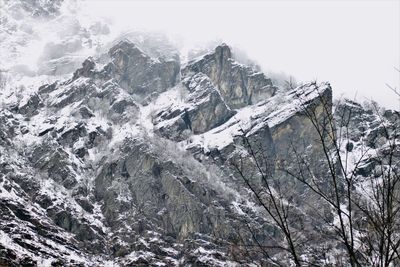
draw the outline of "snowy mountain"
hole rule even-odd
[[[348,168],[337,172],[354,174],[353,192],[367,196],[371,188],[365,177],[379,177],[380,155],[392,150],[398,168],[399,112],[359,104],[348,100],[332,103],[332,87],[327,83],[309,82],[287,90],[260,71],[236,61],[231,48],[225,44],[182,64],[180,51],[161,36],[134,32],[124,34],[106,43],[107,26],[98,22],[87,28],[60,14],[61,1],[39,1],[25,2],[3,1],[1,35],[10,35],[1,42],[2,71],[0,124],[0,266],[272,266],[276,260],[287,266],[295,265],[286,246],[285,237],[252,189],[265,188],[264,177],[256,165],[260,155],[270,168],[273,193],[291,210],[290,229],[297,233],[296,242],[305,265],[334,266],[347,260],[343,244],[335,238],[328,238],[337,219],[334,209],[319,199],[306,185],[291,177],[290,172],[298,168],[300,155],[310,158],[307,166],[320,186],[330,187],[324,155],[327,155],[314,124],[335,117],[335,124],[327,126],[325,134],[338,142],[338,153],[331,157],[340,169],[339,155],[348,158]],[[23,48],[35,35],[35,28],[23,32],[32,17],[38,16],[47,21],[67,20],[76,26],[59,42],[45,45],[36,70],[24,68],[11,58],[24,59]],[[242,163],[244,178],[235,167],[238,159]],[[254,151],[249,144],[263,152],[252,157]],[[90,45],[95,39],[99,46],[95,49]],[[364,237],[359,226],[358,238]],[[324,217],[316,216],[317,212],[324,213]]]

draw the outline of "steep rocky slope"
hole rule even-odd
[[[351,101],[333,105],[330,83],[307,83],[289,90],[281,88],[264,74],[236,61],[228,45],[222,44],[206,54],[182,64],[178,52],[162,40],[154,43],[135,34],[127,34],[110,45],[109,51],[87,59],[66,79],[55,75],[48,84],[35,85],[18,95],[8,87],[3,87],[0,115],[0,265],[11,266],[249,266],[256,263],[269,264],[261,250],[253,249],[261,244],[271,248],[272,257],[290,264],[287,254],[275,249],[276,243],[284,246],[285,240],[273,222],[232,166],[232,162],[240,158],[252,184],[262,184],[248,146],[243,143],[243,137],[263,151],[271,164],[276,188],[286,192],[293,206],[294,219],[302,217],[314,231],[296,223],[292,226],[312,243],[302,244],[303,257],[320,265],[336,263],[321,256],[326,243],[317,232],[335,219],[330,209],[317,201],[303,185],[292,180],[281,168],[294,168],[297,162],[293,150],[312,157],[310,164],[322,185],[325,181],[325,169],[320,161],[324,156],[315,127],[306,114],[311,111],[321,123],[334,115],[340,121],[350,121],[345,125],[333,125],[327,132],[332,133],[346,127],[352,130],[341,141],[341,151],[354,161],[366,147],[371,148],[369,157],[353,168],[359,179],[356,190],[367,190],[361,179],[374,173],[379,178],[376,156],[386,151],[388,139],[387,128],[392,135],[399,126],[399,112],[385,110],[382,115]],[[308,217],[317,209],[333,217],[330,222]],[[344,249],[334,242],[330,257],[339,259]],[[57,13],[57,4],[48,6],[46,1],[41,14]]]
[[[252,216],[255,223],[262,218],[240,181],[230,178],[226,170],[210,159],[202,162],[201,158],[209,158],[210,151],[228,157],[237,149],[236,140],[240,130],[262,142],[269,142],[268,147],[281,148],[305,123],[301,118],[299,106],[294,103],[304,96],[312,102],[318,101],[314,91],[318,88],[327,98],[332,98],[329,85],[308,84],[291,92],[278,92],[264,75],[233,62],[228,45],[218,46],[214,52],[186,65],[180,76],[179,59],[167,61],[152,58],[130,41],[123,40],[109,50],[109,63],[101,64],[89,57],[70,79],[42,86],[25,100],[3,108],[1,115],[2,214],[1,219],[2,243],[1,257],[5,264],[78,264],[95,265],[109,261],[125,265],[131,263],[162,263],[169,265],[193,262],[207,262],[212,265],[233,260],[228,246],[214,243],[219,239],[229,244],[238,240],[237,229],[241,227],[241,216]],[[196,67],[207,63],[217,72],[239,74],[217,80],[215,74],[202,72]],[[252,92],[265,93],[263,100],[253,104]],[[240,87],[242,98],[227,91],[238,92],[234,84],[248,85]],[[227,64],[226,69],[214,62],[215,57]],[[310,135],[304,127],[303,136]]]

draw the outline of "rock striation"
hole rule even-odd
[[[198,134],[203,133],[224,123],[236,113],[226,104],[219,91],[213,84],[207,76],[201,73],[185,78],[182,83],[184,87],[183,90],[188,91],[183,103],[179,105],[172,105],[167,109],[163,109],[154,116],[153,121],[161,135],[170,139],[180,141],[187,138],[189,133]]]
[[[225,43],[215,48],[215,51],[189,63],[186,67],[183,68],[182,73],[185,76],[191,73],[196,73],[201,72],[207,75],[211,80],[219,89],[227,104],[232,108],[240,108],[250,104],[254,104],[263,99],[273,96],[277,89],[267,77],[262,72],[257,72],[250,68],[235,62],[232,56],[231,49]]]
[[[257,240],[271,246],[278,240],[284,244],[284,239],[254,198],[229,163],[240,157],[250,174],[256,167],[249,156],[252,152],[243,143],[243,136],[265,153],[272,164],[276,185],[293,193],[294,213],[299,216],[308,211],[300,203],[313,200],[302,185],[288,182],[288,177],[279,170],[283,163],[289,168],[295,165],[291,148],[319,158],[323,153],[313,124],[307,117],[307,111],[312,112],[317,120],[324,121],[332,116],[351,117],[357,114],[358,120],[352,120],[351,142],[346,145],[347,151],[358,151],[365,144],[371,147],[382,147],[379,153],[385,153],[385,130],[374,114],[357,103],[346,102],[336,106],[332,103],[332,90],[329,83],[307,83],[289,91],[281,89],[262,73],[234,61],[230,48],[223,43],[213,51],[182,66],[178,57],[158,57],[157,48],[141,49],[131,41],[123,40],[115,43],[108,51],[107,59],[87,58],[70,78],[41,86],[32,94],[0,109],[0,266],[99,266],[105,264],[119,266],[250,266],[255,262],[263,262],[262,255],[244,250],[239,244],[255,245],[254,232],[247,229],[256,229]],[[398,127],[399,113],[394,111],[385,111],[382,118],[392,133]],[[356,169],[360,176],[369,175],[375,168],[372,157]],[[259,176],[253,175],[251,183],[262,183]],[[316,160],[311,163],[311,168],[320,168],[320,161]],[[318,205],[327,213],[331,212],[328,208]],[[327,132],[332,133],[337,129],[330,128]]]

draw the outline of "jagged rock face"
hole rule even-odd
[[[109,50],[109,54],[112,59],[112,63],[107,66],[107,70],[118,83],[131,94],[136,94],[142,96],[147,96],[154,92],[163,92],[168,88],[174,86],[177,80],[180,68],[179,62],[175,61],[158,62],[145,54],[131,42],[124,40]]]
[[[2,11],[0,15],[1,25],[0,34],[2,55],[0,62],[3,70],[7,70],[12,72],[13,81],[18,81],[20,75],[27,77],[33,77],[37,75],[50,76],[68,75],[75,70],[80,67],[82,61],[90,54],[95,54],[108,37],[109,31],[108,27],[102,20],[94,22],[86,16],[84,23],[79,11],[80,1],[46,0],[31,0],[27,1],[17,0],[1,0]],[[55,37],[49,40],[43,35],[44,31]]]
[[[182,71],[183,79],[183,83],[189,92],[181,105],[172,105],[167,109],[162,109],[155,117],[153,121],[161,135],[173,140],[180,141],[188,138],[191,133],[196,134],[201,134],[222,124],[232,117],[236,112],[231,110],[238,108],[259,102],[259,101],[273,96],[278,88],[273,86],[271,80],[267,79],[262,73],[254,71],[250,67],[246,67],[235,62],[232,57],[230,48],[226,45],[221,45],[216,48],[214,53],[208,54],[202,58],[189,63]]]
[[[150,222],[163,229],[166,234],[181,240],[189,237],[195,233],[211,233],[214,227],[213,220],[225,225],[226,220],[224,214],[228,211],[219,211],[215,209],[216,204],[211,205],[211,201],[217,202],[219,198],[214,190],[210,189],[201,182],[201,177],[196,181],[189,177],[187,172],[171,161],[162,161],[144,143],[132,140],[125,142],[123,150],[124,156],[116,161],[108,163],[103,167],[101,173],[95,178],[95,196],[99,201],[104,200],[103,207],[106,221],[110,225],[114,225],[120,221],[120,214],[131,213],[139,218],[144,217]],[[128,197],[125,202],[116,201],[114,197],[120,194],[122,183],[124,184],[123,189]],[[210,216],[219,212],[220,216]]]
[[[197,74],[184,80],[184,83],[190,92],[186,101],[190,104],[200,106],[195,110],[187,110],[188,120],[194,134],[202,133],[207,131],[220,125],[228,119],[235,113],[226,105],[221,96],[219,91],[215,88],[209,78],[204,75]]]
[[[400,147],[396,141],[399,137],[400,121],[400,112],[393,110],[387,110],[382,113],[376,105],[367,106],[363,106],[351,100],[345,100],[336,104],[336,110],[335,115],[339,127],[352,129],[337,137],[345,143],[345,149],[357,166],[355,170],[356,174],[362,177],[368,177],[373,176],[379,178],[382,174],[382,166],[389,164],[387,161],[389,157],[387,156],[389,152],[392,153],[392,160],[395,167],[394,170],[399,168],[398,162],[400,159]],[[357,162],[360,160],[359,151],[363,151],[367,156],[363,157],[361,162]]]
[[[264,74],[259,72],[256,72],[250,68],[237,63],[232,59],[231,50],[227,45],[221,45],[216,48],[214,53],[209,54],[200,59],[189,63],[182,71],[182,75],[189,75],[193,72],[196,73],[201,72],[207,75],[219,90],[229,107],[233,108],[240,108],[250,104],[254,104],[263,99],[273,96],[277,89],[272,83],[270,79],[266,78]]]
[[[291,94],[295,94],[299,101],[297,104],[300,108],[297,113],[296,113],[284,120],[273,125],[271,129],[272,138],[274,141],[277,158],[284,159],[290,162],[289,155],[295,149],[298,151],[305,151],[309,146],[313,150],[308,152],[311,154],[318,155],[318,157],[323,157],[321,148],[318,144],[320,143],[320,139],[313,123],[310,119],[310,116],[315,117],[315,119],[320,125],[322,121],[328,121],[332,108],[332,91],[328,83],[325,87],[312,84],[310,86],[312,92],[318,94],[318,97],[308,100],[301,94],[301,87],[288,93]],[[332,137],[334,129],[330,128],[331,126],[327,124],[326,135],[330,134]]]
[[[92,79],[92,81],[100,85],[111,79],[121,87],[129,94],[144,98],[154,93],[164,92],[168,88],[172,87],[177,83],[180,69],[179,58],[170,59],[164,62],[162,58],[153,58],[146,54],[134,44],[127,40],[122,40],[109,50],[108,54],[111,60],[102,69],[96,69],[96,64],[92,58],[85,60],[81,68],[74,72],[73,80],[83,77],[87,77]]]
[[[258,229],[257,240],[267,245],[276,245],[274,240],[284,240],[229,164],[237,157],[242,160],[249,175],[255,175],[250,183],[263,184],[249,155],[251,151],[243,143],[242,136],[247,137],[250,143],[266,153],[276,182],[289,180],[277,170],[284,163],[292,167],[290,150],[295,148],[302,153],[321,155],[321,147],[317,145],[317,136],[304,111],[311,111],[321,122],[332,113],[332,92],[329,84],[308,83],[290,91],[280,91],[262,74],[234,62],[229,48],[225,45],[218,46],[214,52],[189,63],[183,68],[181,77],[179,57],[154,58],[158,49],[142,50],[130,41],[120,41],[109,50],[109,59],[99,64],[98,59],[88,58],[70,79],[41,86],[30,97],[0,109],[0,264],[15,266],[25,265],[98,266],[106,262],[118,266],[202,266],[226,266],[239,257],[241,261],[237,266],[247,265],[259,260],[260,255],[247,255],[236,247],[244,243],[254,245],[253,233],[247,230],[249,226]],[[359,107],[355,110],[363,119],[351,125],[356,130],[351,137],[355,144],[347,149],[360,149],[362,120],[368,122],[367,142],[379,146],[384,136],[380,124],[368,112]],[[295,205],[311,198],[299,184],[289,183],[280,188],[292,191]],[[398,127],[398,113],[389,111],[383,114],[385,119]],[[344,105],[339,107],[336,114],[348,114],[348,107]],[[360,166],[359,173],[371,171]],[[312,166],[318,168],[319,161],[315,160]],[[306,210],[298,208],[298,214]]]
[[[117,37],[116,42],[112,42],[109,47],[112,47],[122,40],[128,40],[138,46],[144,53],[153,58],[159,59],[161,61],[175,61],[179,62],[180,54],[177,49],[166,36],[159,33],[153,33],[137,31],[130,31],[122,34],[121,36]]]
[[[250,138],[258,133],[266,130],[270,136],[266,139],[271,139],[274,144],[274,153],[279,158],[286,158],[292,144],[297,145],[299,149],[303,150],[312,143],[316,141],[316,132],[313,127],[312,122],[308,120],[307,116],[304,111],[309,110],[313,112],[317,119],[322,120],[328,116],[328,111],[332,106],[332,91],[329,84],[320,84],[310,83],[295,89],[270,98],[255,105],[247,107],[238,111],[236,115],[221,126],[214,129],[195,139],[191,147],[199,146],[203,146],[206,152],[214,149],[232,151],[228,146],[235,146],[239,141],[235,138],[243,134]],[[225,136],[229,136],[234,138],[227,138],[224,142],[216,143],[209,141],[213,139],[221,139]],[[227,154],[224,158],[228,158]]]
[[[3,207],[8,208],[16,201],[20,207],[24,221],[29,221],[29,217],[46,218],[50,229],[58,229],[56,233],[48,234],[37,228],[32,229],[18,228],[19,232],[36,238],[34,242],[19,242],[26,250],[25,255],[16,255],[14,259],[6,258],[15,252],[8,247],[2,247],[1,258],[5,263],[18,265],[29,261],[33,264],[42,264],[32,257],[32,253],[46,255],[46,240],[55,239],[54,256],[50,261],[62,264],[82,262],[91,265],[101,262],[110,254],[113,261],[129,264],[160,262],[174,266],[178,258],[190,262],[189,255],[196,258],[202,256],[196,250],[198,246],[181,246],[198,234],[211,235],[216,230],[222,238],[233,238],[235,217],[229,207],[227,196],[206,183],[208,176],[205,170],[196,173],[187,166],[190,161],[165,160],[154,148],[163,149],[152,140],[143,141],[143,129],[139,120],[142,106],[135,101],[132,95],[149,94],[167,89],[175,84],[176,72],[171,75],[159,64],[128,42],[122,42],[110,50],[111,62],[100,68],[93,59],[88,58],[69,80],[40,87],[35,94],[14,106],[2,117],[2,161],[7,170],[5,179],[11,184],[2,188]],[[233,114],[207,77],[197,76],[187,80],[187,103],[197,108],[189,110],[194,131],[204,131],[222,123]],[[139,92],[133,83],[139,80],[130,80],[126,75],[147,78],[149,83],[160,78],[155,69],[163,71],[166,82]],[[19,214],[1,217],[21,224]],[[25,210],[23,202],[37,205],[37,210]],[[25,170],[22,175],[12,176],[22,166]],[[70,242],[64,241],[67,236],[74,248],[63,248]],[[14,192],[25,195],[23,200],[20,195],[9,197]],[[11,233],[6,228],[2,228],[6,237]],[[143,251],[137,257],[134,251]],[[139,139],[126,139],[129,135]],[[57,238],[58,233],[66,237]],[[191,164],[198,164],[193,158]]]
[[[201,73],[199,73],[184,79],[183,83],[188,93],[181,105],[171,105],[169,109],[164,109],[157,113],[153,121],[157,128],[157,124],[163,125],[158,128],[161,135],[174,140],[180,141],[186,139],[188,132],[195,134],[203,133],[222,124],[235,114],[226,104],[222,98],[218,89],[216,89],[208,77]]]

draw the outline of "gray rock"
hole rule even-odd
[[[115,112],[119,114],[121,114],[126,111],[127,108],[131,106],[131,107],[133,106],[137,108],[138,108],[134,101],[130,101],[126,99],[121,99],[116,101],[111,105],[111,109]]]
[[[82,64],[82,67],[75,71],[73,75],[73,79],[77,79],[79,77],[93,77],[95,74],[95,69],[94,69],[96,64],[93,59],[94,58],[89,57],[89,58],[85,60]]]
[[[332,115],[332,93],[329,84],[309,83],[290,91],[278,92],[270,80],[262,74],[235,62],[228,46],[218,46],[216,51],[190,63],[182,70],[183,78],[179,77],[179,58],[171,51],[149,45],[137,38],[139,45],[126,41],[118,42],[102,60],[88,58],[70,79],[40,87],[31,100],[17,108],[0,110],[0,194],[0,229],[12,242],[0,242],[0,262],[11,266],[38,265],[43,258],[57,266],[101,266],[106,260],[124,266],[136,265],[165,266],[188,265],[217,266],[239,259],[241,265],[261,263],[263,254],[242,249],[243,242],[254,248],[254,236],[265,246],[284,245],[284,238],[248,190],[248,186],[230,164],[236,160],[242,164],[250,184],[261,190],[266,183],[258,171],[251,154],[267,165],[262,166],[276,192],[283,192],[290,204],[290,226],[303,234],[299,240],[318,252],[309,252],[316,257],[322,254],[318,250],[326,245],[319,231],[335,219],[331,211],[302,184],[289,176],[284,170],[300,171],[294,150],[307,160],[318,185],[327,190],[330,186],[323,160],[324,156],[313,124],[307,117],[308,111],[313,113],[317,122],[322,123]],[[349,153],[359,152],[361,146],[375,149],[377,155],[362,162],[354,173],[358,180],[382,176],[379,160],[391,151],[386,144],[387,138],[396,136],[398,112],[386,110],[381,116],[354,102],[336,103],[334,117],[342,120],[327,128],[324,134],[330,134],[347,125],[353,130],[343,148]],[[182,102],[163,105],[172,85],[182,90]],[[332,251],[340,251],[341,247],[332,241]],[[246,145],[241,135],[246,136],[254,151]],[[283,255],[271,249],[271,255],[277,258]],[[148,123],[146,115],[151,115],[154,129]],[[400,157],[400,148],[395,147],[394,157]],[[321,212],[327,221],[319,220]],[[18,251],[9,245],[18,244]],[[155,105],[160,99],[162,108]],[[382,119],[387,130],[382,127]]]
[[[41,171],[47,174],[48,177],[61,184],[67,188],[72,188],[76,184],[76,180],[73,166],[69,159],[68,155],[62,148],[58,148],[56,144],[52,142],[49,142],[33,147],[30,153],[29,158],[33,165]]]
[[[79,122],[74,126],[60,133],[60,138],[59,136],[58,141],[61,145],[65,146],[69,146],[72,147],[78,140],[80,137],[84,137],[87,135],[87,131],[84,123],[83,122]]]
[[[222,98],[218,89],[214,87],[212,83],[208,77],[202,74],[197,74],[187,79],[183,82],[190,92],[187,98],[188,105],[196,106],[196,108],[186,110],[190,121],[192,130],[194,134],[202,133],[218,126],[225,122],[236,113],[228,107]]]
[[[197,134],[203,133],[222,124],[232,117],[236,112],[231,110],[226,104],[222,98],[220,93],[213,85],[208,77],[201,73],[199,73],[187,78],[183,82],[189,92],[182,106],[175,105],[168,109],[157,113],[153,121],[157,127],[157,123],[162,122],[164,126],[158,128],[161,135],[171,139],[180,141],[188,137],[187,135],[187,131]],[[170,123],[166,125],[165,120],[170,120]]]
[[[271,126],[271,132],[278,158],[284,159],[289,162],[294,159],[289,160],[291,153],[293,157],[293,149],[304,152],[308,146],[315,150],[311,153],[316,157],[321,156],[322,150],[320,145],[318,145],[320,141],[318,134],[308,114],[312,114],[313,120],[318,124],[323,125],[323,122],[327,120],[332,113],[332,90],[329,84],[323,87],[311,83],[308,87],[312,90],[310,92],[306,91],[305,94],[294,96],[300,100],[303,106],[296,111],[281,122]],[[311,92],[318,92],[315,98],[306,101],[306,95]],[[326,131],[326,135],[331,134],[334,130],[328,124]],[[293,90],[292,93],[296,94],[301,87]],[[308,86],[303,86],[307,88]]]
[[[27,102],[23,104],[18,107],[18,110],[21,114],[29,116],[32,116],[38,113],[37,109],[43,106],[42,100],[38,94],[34,94],[29,98]]]
[[[261,100],[266,99],[274,95],[277,89],[272,83],[270,79],[266,78],[264,74],[253,70],[250,68],[233,61],[230,48],[227,45],[223,44],[216,48],[214,53],[208,54],[198,60],[191,62],[182,70],[182,74],[185,76],[201,72],[207,75],[218,89],[229,107],[234,109],[243,107],[250,104],[254,104]]]
[[[112,62],[105,67],[105,71],[111,75],[118,83],[122,87],[130,93],[145,97],[154,92],[162,92],[176,84],[180,69],[179,61],[159,61],[148,56],[130,41],[125,40],[120,42],[109,50],[109,55],[112,59]]]
[[[188,178],[181,167],[171,162],[163,162],[140,140],[124,142],[125,156],[116,162],[111,162],[104,165],[100,174],[95,179],[95,195],[98,200],[104,201],[102,208],[106,215],[108,225],[118,225],[118,215],[133,209],[136,213],[146,217],[148,221],[163,228],[166,234],[174,236],[181,240],[190,236],[197,232],[211,232],[213,228],[209,221],[213,212],[218,213],[211,204],[212,198],[215,194],[211,189],[203,187],[203,185]],[[126,196],[133,199],[125,203],[115,198],[121,190],[126,191]],[[223,223],[225,214],[221,211],[219,222]]]
[[[87,107],[85,106],[83,106],[79,108],[79,112],[82,117],[82,118],[87,119],[95,116],[91,110]]]
[[[88,212],[93,213],[94,206],[92,204],[87,198],[81,197],[79,197],[75,199],[84,210]]]
[[[51,106],[59,109],[71,104],[72,103],[80,101],[86,97],[96,92],[96,88],[94,83],[87,78],[80,77],[80,78],[73,80],[68,81],[65,83],[60,85],[57,89],[58,92],[55,97],[49,104]],[[48,90],[43,89],[44,92]]]
[[[53,91],[57,88],[58,82],[55,82],[51,84],[46,84],[39,87],[38,90],[39,95],[44,96],[42,95],[47,95]]]

